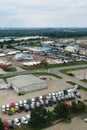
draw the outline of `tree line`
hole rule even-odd
[[[51,28],[45,28],[47,29],[41,28],[43,29],[5,29],[7,30],[3,29],[5,30],[0,30],[0,37],[1,37],[16,36],[14,37],[19,36],[36,36],[34,35],[45,36],[55,38],[67,38],[78,37],[87,36],[87,29],[65,29],[67,30],[63,29],[59,29]]]

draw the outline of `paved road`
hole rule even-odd
[[[87,64],[83,64],[85,65],[81,65],[67,66],[55,68],[46,69],[32,70],[26,70],[15,72],[11,72],[3,74],[2,78],[4,76],[11,76],[24,74],[22,75],[27,74],[34,72],[46,72],[55,74],[60,76],[63,77],[64,80],[67,81],[72,81],[83,86],[83,87],[87,88],[87,84],[83,82],[82,82],[78,79],[76,77],[72,77],[67,75],[65,75],[61,73],[60,72],[61,69],[67,69],[78,68],[82,68],[80,67],[84,68],[87,67]]]

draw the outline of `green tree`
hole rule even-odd
[[[45,126],[47,119],[47,111],[44,107],[40,106],[41,107],[38,107],[31,111],[31,118],[30,121],[31,119],[30,124],[32,127],[36,127],[37,125],[37,128],[41,128]]]
[[[48,109],[48,121],[51,122],[55,119],[55,114],[53,110],[52,109]]]
[[[56,117],[57,119],[62,118],[66,119],[68,117],[69,113],[69,108],[67,108],[66,104],[63,102],[62,102],[58,103],[58,104],[54,109],[54,113],[55,111]]]
[[[77,105],[75,101],[72,101],[72,105],[71,110],[72,113],[77,113]]]
[[[14,47],[10,44],[8,44],[6,48],[12,49]]]
[[[1,118],[0,119],[0,130],[4,130],[4,128]]]
[[[80,101],[77,106],[77,111],[79,112],[84,111],[86,107],[84,103],[81,101]]]
[[[3,48],[3,44],[1,44],[1,48]]]
[[[48,68],[48,64],[46,60],[42,60],[41,63],[41,64],[43,67],[44,68]]]

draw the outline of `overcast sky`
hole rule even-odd
[[[0,0],[0,27],[87,27],[87,0]]]

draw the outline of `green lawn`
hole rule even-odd
[[[7,68],[0,67],[2,69],[7,72],[13,72],[17,71],[16,68],[11,67]]]
[[[36,75],[43,75],[46,76],[44,75],[52,76],[59,79],[62,79],[62,77],[52,73],[44,72],[35,72],[31,74]]]
[[[87,79],[82,79],[84,80],[80,80],[82,81],[86,83],[87,83]]]

